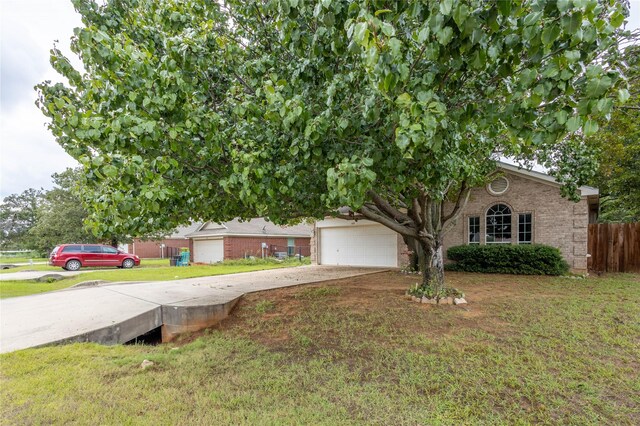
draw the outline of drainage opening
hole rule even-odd
[[[137,345],[135,344],[144,345],[157,345],[162,342],[161,327],[158,327],[144,334],[124,343],[126,345]]]

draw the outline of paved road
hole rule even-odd
[[[385,269],[320,266],[307,266],[171,281],[104,285],[88,288],[73,288],[55,292],[0,300],[0,352],[8,352],[20,349],[67,341],[97,341],[105,343],[123,343],[164,324],[163,316],[192,307],[215,306],[231,301],[247,293],[302,284],[343,278],[379,272]]]

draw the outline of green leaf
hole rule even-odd
[[[378,10],[375,12],[375,16],[379,16],[379,15],[391,12],[393,11],[389,9],[380,9],[382,10]]]
[[[355,42],[366,47],[368,44],[369,31],[366,23],[360,22],[355,25],[353,37]]]
[[[402,42],[398,39],[394,37],[389,40],[389,45],[392,55],[397,58],[400,57],[400,51],[402,46]]]
[[[556,5],[559,11],[561,12],[565,12],[569,9],[570,5],[570,0],[556,0]]]
[[[418,35],[418,42],[420,43],[424,43],[422,42],[426,41],[429,36],[430,32],[430,28],[428,26],[424,26],[420,31]]]
[[[384,22],[381,25],[381,29],[383,33],[384,34],[389,37],[391,37],[395,35],[395,31],[394,27],[391,24]]]
[[[613,107],[613,99],[609,98],[603,98],[598,101],[597,106],[598,110],[603,114],[607,114],[610,113]]]
[[[570,16],[566,16],[562,17],[562,27],[565,33],[570,34],[575,34],[579,30],[582,25],[582,13],[576,12]]]
[[[569,63],[574,63],[580,60],[581,56],[581,52],[577,50],[572,50],[568,51],[565,51],[564,54],[565,57]]]
[[[118,169],[114,166],[110,164],[103,167],[102,171],[104,175],[110,178],[114,178],[117,175]]]
[[[448,27],[443,27],[445,28],[441,28],[436,34],[436,37],[438,41],[441,45],[445,46],[449,44],[453,37],[453,32],[452,28]]]
[[[440,12],[444,15],[448,16],[451,12],[453,4],[453,0],[440,0]]]
[[[144,194],[147,199],[153,199],[154,197],[154,193],[151,191],[149,190],[144,193]]]
[[[567,112],[563,110],[560,110],[555,113],[555,117],[558,124],[563,125],[566,123],[568,114],[567,113]]]
[[[583,127],[583,131],[585,136],[589,136],[594,134],[598,131],[599,127],[598,123],[594,120],[588,119],[584,125]]]
[[[579,116],[572,116],[566,123],[566,128],[568,132],[574,132],[578,130],[580,128],[581,124],[581,120]]]
[[[630,98],[630,94],[628,90],[625,88],[618,90],[618,99],[620,102],[621,103],[626,103],[629,98]]]
[[[472,57],[471,64],[472,67],[476,69],[481,69],[485,67],[486,63],[486,56],[483,50],[481,49],[476,49]]]
[[[464,23],[469,15],[469,8],[463,4],[459,4],[456,8],[453,14],[453,18],[456,24],[460,30],[464,30]],[[509,2],[503,2],[506,3],[511,3]]]
[[[402,107],[405,107],[411,104],[411,96],[407,93],[406,92],[401,94],[396,98],[396,104]]]
[[[560,34],[560,27],[554,23],[545,27],[542,33],[541,40],[545,45],[551,45],[557,39]]]
[[[603,94],[611,87],[613,83],[610,77],[606,76],[603,76],[599,78],[594,78],[588,81],[586,89],[588,96],[592,98],[597,97]]]
[[[537,24],[542,16],[542,12],[532,12],[525,17],[523,23],[526,26],[531,26]]]
[[[512,2],[511,0],[497,0],[497,3],[498,9],[501,15],[506,16],[504,17],[510,16],[511,12]]]
[[[618,11],[615,11],[613,15],[612,15],[610,19],[610,23],[613,27],[617,28],[621,26],[625,19],[624,15]]]
[[[397,134],[395,142],[398,147],[399,148],[403,151],[409,146],[410,140],[404,133],[399,133],[401,134]]]

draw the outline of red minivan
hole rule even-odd
[[[115,266],[121,268],[129,268],[140,265],[140,259],[138,256],[125,253],[110,246],[95,244],[64,244],[55,247],[50,254],[49,265],[58,266],[70,271],[74,271],[78,270],[82,267],[94,267]]]

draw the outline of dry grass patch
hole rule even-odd
[[[184,337],[173,344],[154,347],[78,345],[24,351],[1,356],[2,419],[6,423],[155,423],[312,424],[640,424],[638,360],[640,356],[640,278],[635,274],[583,280],[563,278],[506,276],[448,273],[449,284],[466,292],[469,305],[455,306],[421,305],[403,299],[403,293],[417,278],[393,273],[382,273],[252,294],[242,300],[231,318],[214,330]],[[138,368],[144,358],[156,364],[145,371]]]

